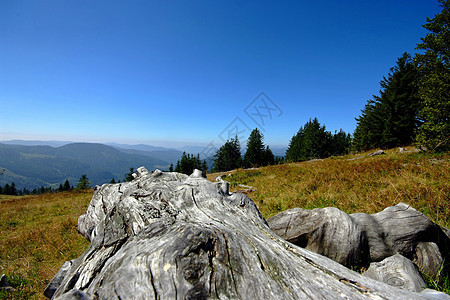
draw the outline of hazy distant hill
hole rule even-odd
[[[5,169],[4,173],[0,176],[0,186],[13,182],[21,189],[25,187],[29,189],[51,186],[55,188],[61,183],[68,179],[72,185],[76,185],[81,175],[86,173],[93,185],[107,183],[113,178],[122,180],[131,167],[135,168],[142,166],[152,169],[158,168],[164,170],[168,170],[171,162],[174,166],[184,152],[196,155],[197,153],[213,155],[217,149],[198,146],[187,146],[176,149],[139,144],[133,145],[114,143],[103,144],[93,143],[76,143],[64,141],[38,141],[10,140],[12,141],[0,141],[0,170]],[[276,147],[271,149],[276,156],[283,156],[286,148]],[[201,160],[206,158],[210,171],[213,165],[212,157],[201,156]]]
[[[51,141],[31,140],[10,140],[8,141],[0,141],[0,143],[4,144],[13,145],[32,146],[48,146],[57,147],[72,143],[74,142],[66,141]]]
[[[67,179],[75,186],[81,175],[86,174],[93,185],[107,183],[113,178],[122,180],[131,167],[145,166],[149,169],[168,169],[170,161],[153,157],[147,153],[127,153],[107,145],[90,143],[72,143],[60,147],[11,145],[0,144],[0,170],[5,169],[4,174],[0,175],[0,186],[14,181],[17,187],[30,189],[49,185],[56,187]]]

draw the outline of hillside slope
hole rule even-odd
[[[230,182],[232,190],[245,192],[254,200],[264,217],[268,218],[283,210],[298,207],[309,209],[320,207],[334,206],[348,213],[362,212],[371,214],[401,202],[407,203],[431,218],[437,223],[446,227],[450,227],[450,207],[449,203],[450,187],[450,154],[408,153],[399,153],[397,149],[387,151],[386,155],[367,157],[368,152],[352,156],[336,157],[326,159],[272,166],[255,169],[233,171],[208,175],[209,180],[214,180],[219,175],[229,175],[224,179]]]

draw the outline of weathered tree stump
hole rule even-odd
[[[191,177],[176,173],[149,172],[139,167],[137,178],[131,182],[116,184],[108,184],[96,189],[86,213],[79,218],[79,230],[92,244],[81,256],[70,263],[50,285],[56,290],[49,296],[61,299],[172,299],[196,298],[249,299],[424,299],[420,294],[401,290],[379,282],[352,271],[328,258],[291,244],[273,233],[251,199],[242,194],[228,194],[227,188],[221,183],[213,183],[203,178],[196,171]]]

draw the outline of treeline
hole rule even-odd
[[[21,189],[17,189],[15,183],[13,182],[10,184],[6,184],[2,188],[0,185],[0,194],[7,195],[37,195],[49,193],[53,193],[69,191],[76,190],[82,190],[89,189],[91,183],[87,178],[86,174],[83,174],[78,182],[76,187],[70,185],[69,181],[67,179],[64,183],[59,184],[59,188],[53,188],[50,186],[46,187],[42,186],[38,188],[31,190],[25,188]]]
[[[36,195],[48,193],[53,193],[58,192],[69,191],[74,189],[74,187],[70,185],[68,180],[66,180],[64,184],[60,184],[58,188],[55,189],[49,186],[47,187],[41,186],[40,188],[36,188],[32,190],[27,189],[25,188],[21,189],[17,189],[15,183],[13,182],[10,184],[5,184],[2,188],[0,185],[0,194],[9,195]]]
[[[325,125],[321,125],[315,117],[313,120],[309,120],[292,138],[286,151],[286,161],[302,161],[317,158],[325,158],[334,155],[343,155],[349,153],[351,145],[351,138],[350,134],[345,133],[342,129],[338,132],[334,134],[326,130]]]
[[[305,124],[291,140],[289,147],[286,152],[286,157],[276,157],[273,153],[269,146],[264,144],[264,137],[260,130],[256,128],[251,132],[247,142],[244,154],[241,153],[241,145],[237,136],[226,141],[216,152],[213,157],[213,165],[212,172],[218,172],[231,170],[241,168],[249,168],[265,166],[283,163],[286,161],[300,161],[315,158],[323,158],[333,155],[341,155],[350,152],[351,140],[350,134],[346,134],[342,129],[337,133],[333,134],[325,130],[325,126],[320,125],[316,117],[315,119]],[[177,161],[175,170],[172,163],[169,170],[190,175],[194,169],[198,169],[206,173],[208,169],[207,164],[205,160],[201,161],[199,155],[194,155],[183,153],[181,160]]]
[[[172,163],[170,166],[169,171],[173,171],[189,175],[192,174],[194,169],[198,169],[202,171],[205,175],[206,173],[208,168],[205,160],[201,161],[200,158],[200,154],[194,155],[190,154],[186,154],[186,152],[183,152],[181,159],[177,161],[175,168],[174,170],[173,165]]]
[[[422,26],[430,31],[417,46],[415,50],[423,50],[413,57],[406,52],[398,59],[397,63],[380,83],[381,87],[380,94],[367,101],[361,115],[356,119],[357,123],[353,141],[353,149],[357,151],[375,148],[389,148],[406,145],[413,143],[433,151],[449,151],[450,124],[449,120],[450,112],[450,56],[450,1],[440,0],[442,11],[433,18],[427,18],[427,24]]]
[[[213,172],[217,172],[230,170],[240,168],[247,168],[265,166],[274,164],[276,160],[273,153],[269,147],[264,144],[264,135],[256,128],[251,132],[247,141],[246,150],[243,156],[241,154],[241,146],[237,136],[228,140],[219,148],[214,156],[214,163]]]

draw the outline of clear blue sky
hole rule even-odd
[[[97,142],[143,143],[162,146],[205,145],[211,142],[217,147],[236,129],[246,138],[254,127],[262,127],[266,144],[286,146],[290,139],[309,118],[317,117],[332,132],[341,128],[352,134],[356,125],[354,118],[358,116],[366,101],[379,91],[379,83],[403,52],[413,52],[416,45],[427,32],[421,25],[440,11],[439,3],[433,0],[325,1],[90,1],[75,0],[31,1],[1,0],[0,5],[0,140],[21,139],[61,140]],[[261,91],[271,99],[262,98]]]

